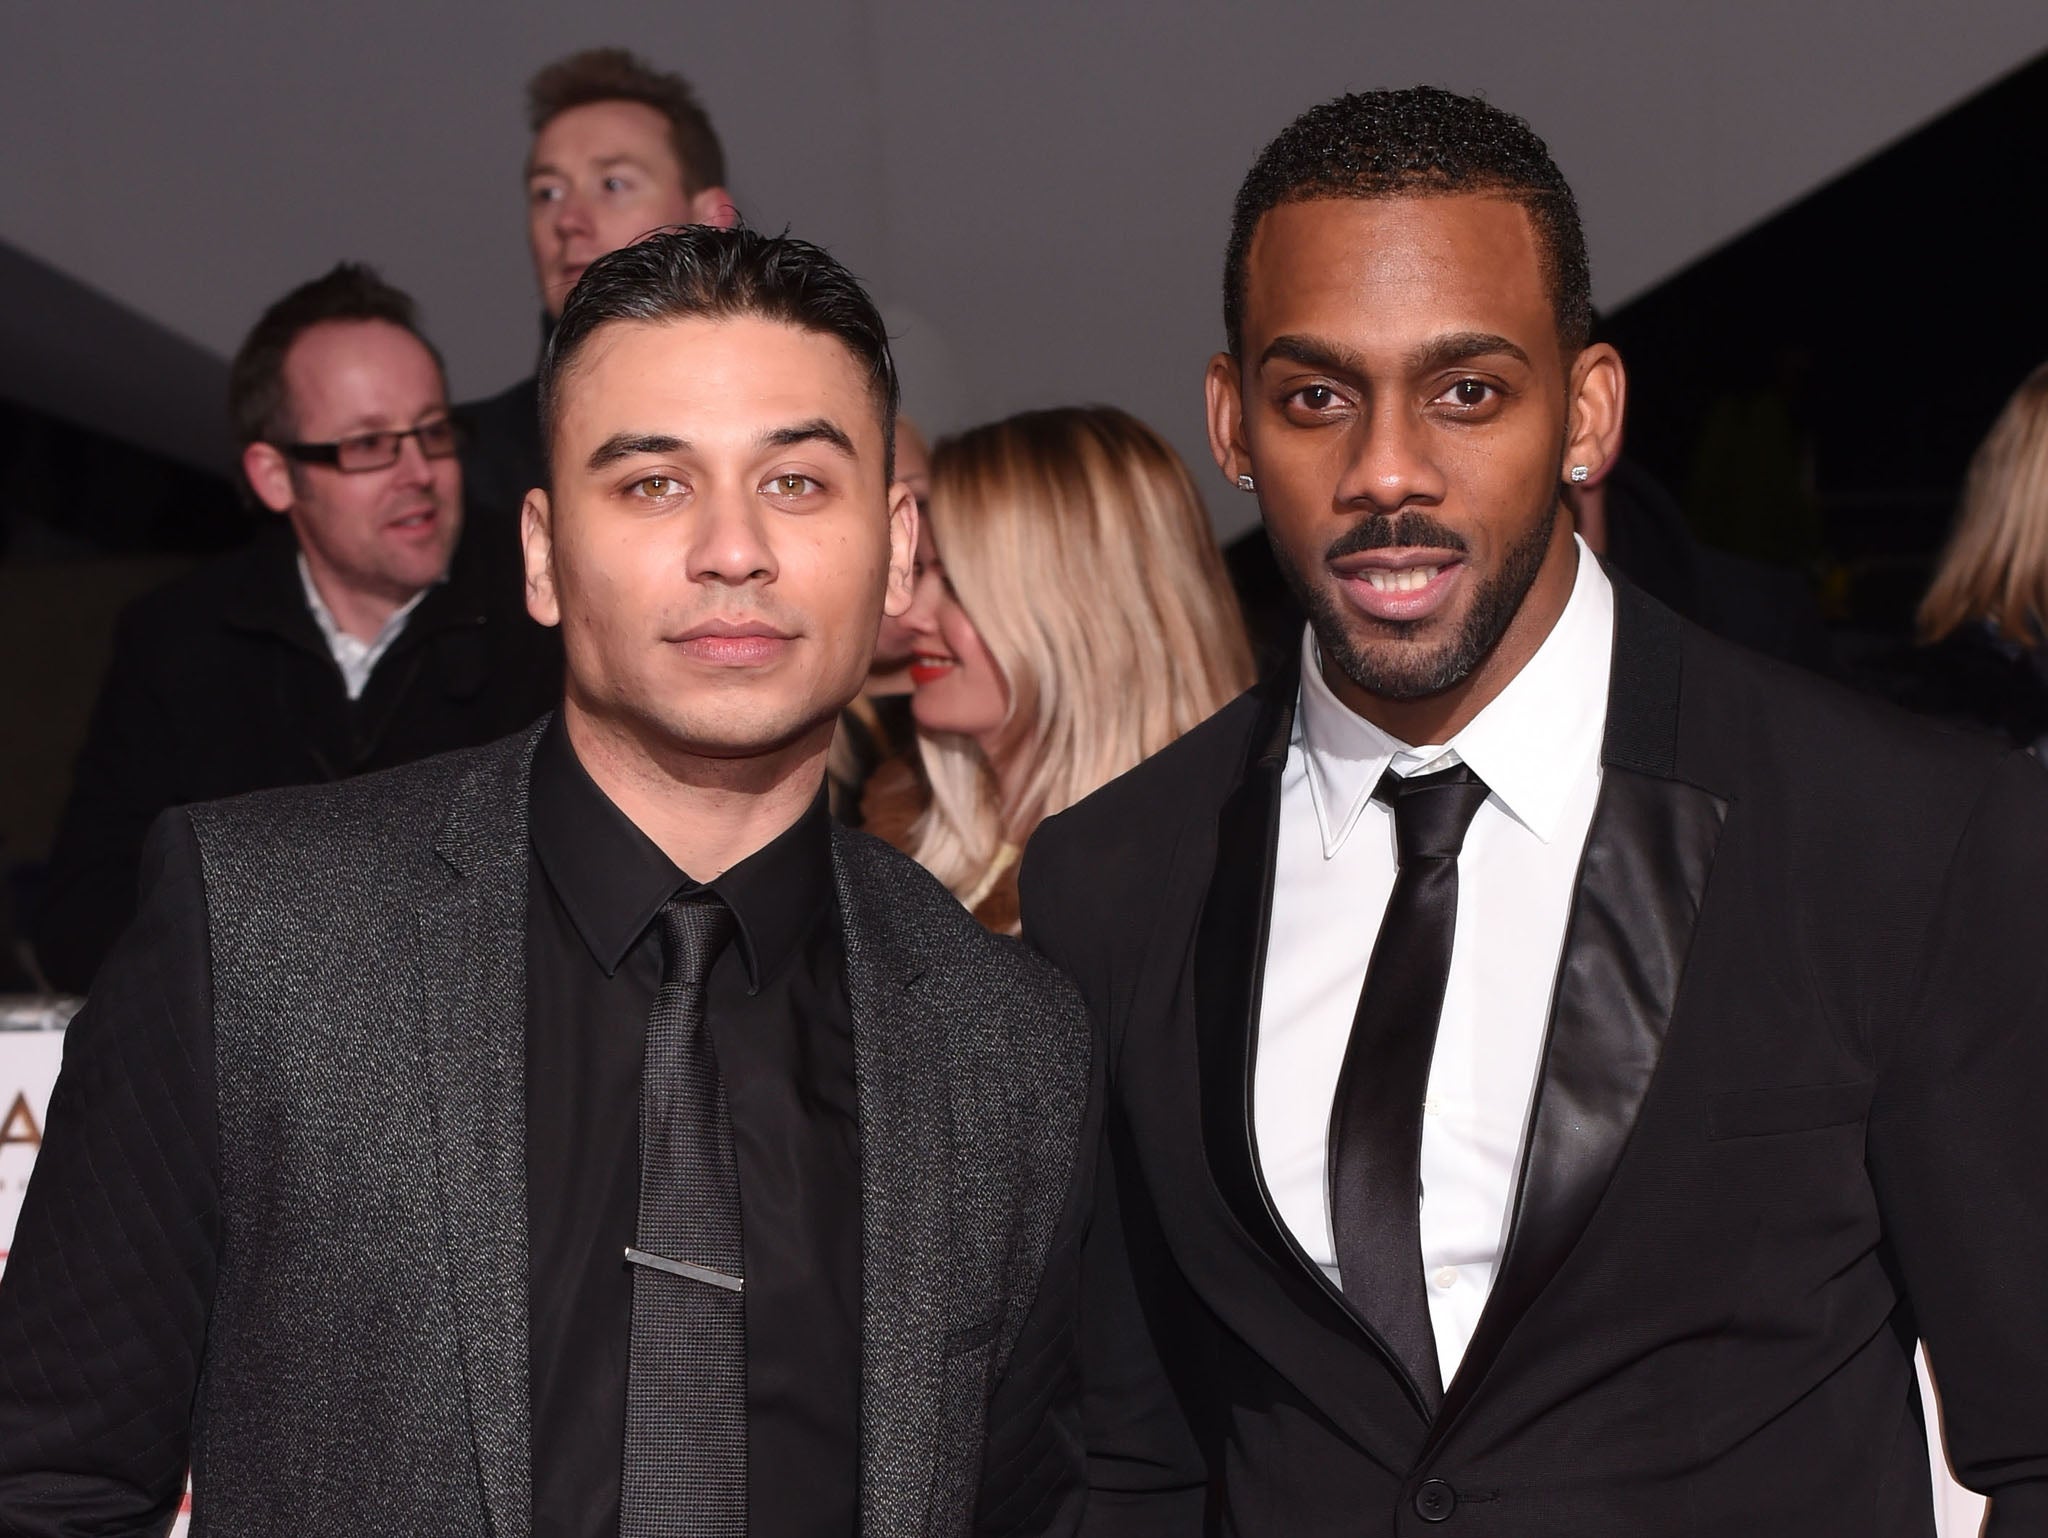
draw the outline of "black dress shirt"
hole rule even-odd
[[[631,1279],[621,1253],[635,1234],[639,1181],[638,1107],[644,1034],[662,969],[655,917],[667,899],[694,884],[600,790],[580,765],[558,719],[536,749],[531,792],[532,859],[527,914],[527,1136],[534,1538],[613,1538],[617,1535],[631,1310]],[[759,1538],[852,1534],[857,1529],[860,1349],[860,1184],[853,1039],[823,794],[783,835],[708,885],[737,915],[738,938],[717,961],[709,981],[709,1022],[730,1106],[739,1172],[746,1279],[749,1532]]]

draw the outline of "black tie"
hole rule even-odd
[[[620,1524],[621,1538],[744,1538],[747,1526],[746,1350],[741,1217],[735,1153],[727,1101],[707,1025],[706,984],[713,965],[735,930],[734,916],[717,898],[701,894],[672,898],[660,914],[664,977],[650,1016],[644,1052],[641,1098],[641,1178],[636,1239],[626,1255],[632,1271],[632,1309]]]
[[[1452,954],[1458,895],[1457,859],[1470,822],[1488,795],[1487,786],[1461,764],[1448,770],[1403,779],[1388,770],[1373,795],[1392,807],[1400,865],[1364,981],[1337,1088],[1331,1123],[1330,1200],[1335,1246],[1343,1292],[1406,1366],[1433,1406],[1441,1400],[1442,1383],[1422,1271],[1419,1222],[1423,1109]]]

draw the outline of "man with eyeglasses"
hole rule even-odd
[[[249,548],[206,565],[132,605],[119,622],[113,659],[80,757],[36,926],[38,961],[52,986],[83,993],[134,909],[139,861],[148,825],[167,807],[275,786],[331,780],[489,741],[532,720],[552,705],[560,686],[559,645],[518,608],[517,548],[511,540],[463,542],[461,447],[438,354],[420,331],[413,302],[365,266],[345,263],[278,300],[263,315],[232,361],[229,402],[248,488],[273,523]]]

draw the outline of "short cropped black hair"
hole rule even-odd
[[[838,339],[865,371],[881,419],[885,479],[893,479],[893,440],[900,389],[882,316],[855,277],[823,248],[787,235],[769,236],[747,229],[689,225],[662,230],[596,260],[577,282],[549,339],[538,376],[541,423],[551,457],[562,390],[580,352],[599,329],[614,322],[657,323],[692,318],[723,319],[752,315]]]
[[[573,108],[600,102],[625,101],[648,106],[661,114],[669,124],[671,144],[681,170],[685,191],[692,194],[726,184],[725,151],[708,115],[688,82],[678,75],[659,71],[625,48],[590,48],[553,62],[535,74],[527,85],[528,125],[537,136],[555,117]]]
[[[1257,226],[1266,213],[1283,204],[1325,199],[1365,200],[1470,193],[1501,196],[1526,208],[1534,226],[1564,354],[1573,358],[1587,343],[1591,306],[1588,256],[1575,197],[1543,142],[1523,119],[1480,100],[1433,87],[1353,93],[1322,103],[1301,115],[1266,146],[1243,181],[1236,198],[1224,272],[1224,321],[1231,354],[1241,351],[1248,253]]]
[[[332,322],[383,322],[405,330],[426,346],[445,382],[445,366],[437,349],[421,330],[415,303],[407,294],[389,284],[368,264],[342,262],[320,277],[295,288],[266,309],[234,355],[229,373],[229,410],[238,443],[290,441],[296,434],[294,411],[284,381],[285,359],[299,336],[316,325]]]

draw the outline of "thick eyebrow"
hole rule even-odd
[[[687,452],[690,446],[687,441],[670,435],[623,433],[612,434],[593,450],[586,463],[590,471],[599,472],[623,460],[644,455],[671,455]]]
[[[1404,363],[1409,374],[1425,374],[1483,357],[1507,356],[1528,367],[1530,360],[1524,349],[1503,336],[1479,332],[1461,332],[1435,337],[1408,355]],[[1282,361],[1360,380],[1371,372],[1363,356],[1346,348],[1307,336],[1283,335],[1274,339],[1259,359],[1261,369],[1270,361]]]
[[[1270,362],[1282,361],[1333,374],[1362,378],[1369,372],[1363,358],[1350,350],[1306,336],[1284,334],[1272,340],[1258,361],[1261,370]]]
[[[1484,357],[1506,356],[1528,367],[1530,360],[1525,350],[1505,337],[1489,333],[1463,332],[1435,338],[1410,355],[1408,365],[1411,373],[1424,374]]]
[[[760,441],[764,447],[785,448],[808,442],[821,442],[835,448],[849,459],[857,459],[858,455],[848,433],[826,418],[816,418],[808,421],[768,431],[761,435]]]
[[[646,455],[674,455],[690,452],[690,441],[671,435],[620,432],[611,435],[593,450],[586,463],[589,471],[598,472],[626,459]],[[848,434],[828,419],[818,418],[763,432],[758,440],[763,447],[784,448],[808,442],[820,442],[832,446],[851,459],[858,457]]]

